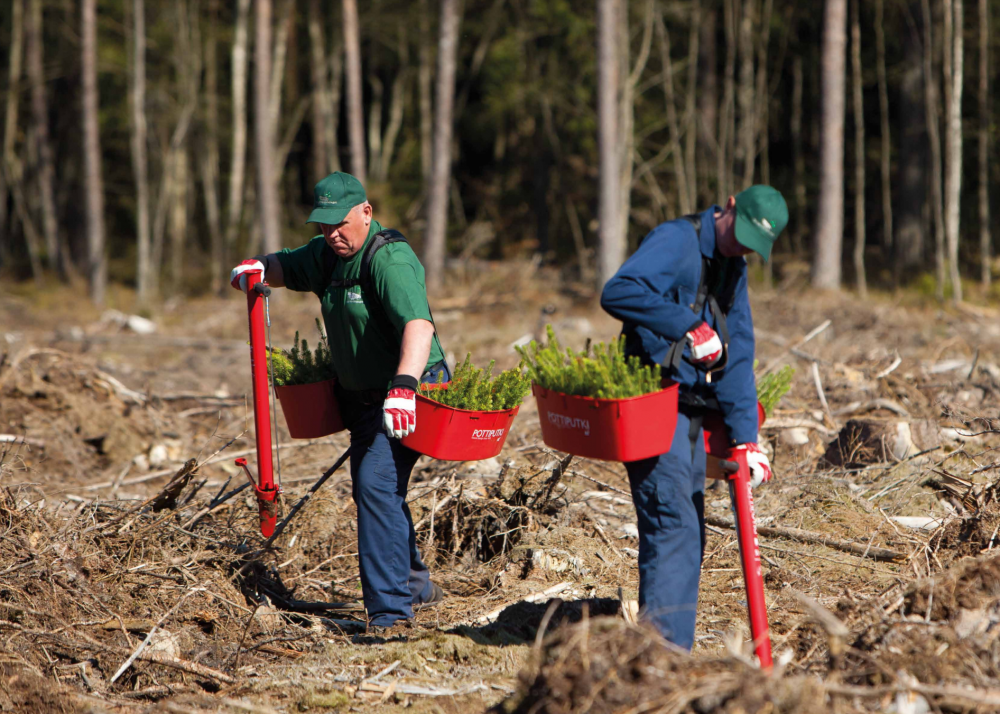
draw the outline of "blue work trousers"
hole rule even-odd
[[[646,618],[650,620],[664,637],[679,646],[689,650],[693,646],[701,564],[705,545],[704,500],[706,457],[700,418],[679,413],[670,451],[659,456],[625,464],[637,513],[639,537],[639,604]]]
[[[350,461],[353,499],[357,507],[358,553],[363,598],[370,624],[377,626],[389,626],[398,620],[413,617],[412,606],[426,600],[432,593],[429,572],[418,551],[412,517],[406,501],[409,479],[419,454],[387,435],[382,424],[382,404],[373,404],[351,429],[351,452]],[[450,373],[443,362],[423,376],[421,382],[438,383],[438,372],[444,371],[444,381],[450,381]]]

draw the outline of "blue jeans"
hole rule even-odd
[[[412,518],[406,501],[409,479],[419,454],[387,435],[382,424],[382,409],[379,403],[367,411],[352,432],[350,461],[353,499],[357,507],[358,553],[363,597],[370,624],[378,626],[388,626],[398,620],[412,617],[412,606],[428,599],[432,591],[428,569],[422,561],[417,547]],[[451,380],[446,365],[424,375],[421,381],[436,383],[439,371],[445,371],[445,381]]]
[[[689,651],[693,645],[701,565],[705,544],[704,501],[706,458],[700,419],[693,421],[684,414],[679,414],[670,452],[659,456],[625,464],[637,513],[639,537],[639,604],[647,617],[665,638]]]

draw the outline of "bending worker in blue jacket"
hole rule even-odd
[[[701,213],[661,224],[649,233],[602,291],[602,308],[623,322],[627,353],[640,356],[646,364],[663,364],[663,373],[680,383],[680,407],[671,450],[660,456],[625,464],[638,517],[639,542],[640,606],[664,637],[689,650],[693,644],[701,564],[705,543],[704,504],[706,460],[701,421],[707,409],[722,411],[732,449],[746,450],[754,488],[772,477],[768,459],[758,446],[757,396],[753,370],[755,341],[747,288],[747,265],[743,256],[755,251],[767,260],[775,240],[788,222],[787,206],[781,194],[771,186],[756,185],[728,199],[724,208],[714,206]]]

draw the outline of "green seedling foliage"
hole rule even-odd
[[[325,335],[318,320],[317,324],[320,334],[315,350],[310,350],[306,340],[300,340],[299,331],[296,332],[292,348],[286,352],[279,349],[272,349],[270,362],[275,386],[290,386],[314,383],[334,378],[336,374],[332,363],[332,358]]]
[[[499,411],[511,409],[519,405],[530,390],[530,378],[525,371],[523,362],[515,368],[503,371],[495,377],[491,376],[496,362],[492,360],[486,369],[476,368],[471,361],[471,353],[469,353],[462,364],[458,366],[447,389],[436,388],[432,385],[421,385],[421,395],[452,408],[477,411]],[[439,388],[443,381],[443,372],[438,378]]]
[[[765,415],[770,415],[785,394],[790,391],[792,379],[795,371],[791,366],[786,365],[778,372],[765,375],[757,380],[757,389],[758,399],[764,409]]]
[[[622,399],[640,396],[662,390],[660,365],[643,365],[637,356],[626,356],[624,350],[624,336],[607,344],[602,342],[593,345],[588,341],[583,352],[575,352],[571,349],[561,347],[551,325],[546,325],[547,343],[541,347],[533,340],[528,346],[517,348],[532,380],[543,388],[566,394],[607,399]]]

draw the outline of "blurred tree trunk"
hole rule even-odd
[[[331,92],[331,81],[339,86],[339,77],[335,74],[331,75],[331,60],[336,61],[336,56],[344,51],[342,39],[333,38],[333,55],[328,59],[326,52],[327,39],[323,13],[320,7],[320,0],[309,0],[308,28],[309,32],[311,57],[310,68],[313,93],[312,112],[313,158],[313,180],[317,182],[332,172],[338,170],[336,129],[339,118],[334,108],[336,104]]]
[[[619,132],[623,140],[619,155],[621,177],[619,186],[620,192],[619,216],[623,248],[627,253],[628,241],[628,230],[631,214],[631,200],[635,171],[636,142],[635,129],[635,108],[638,85],[649,59],[652,42],[656,2],[652,0],[646,0],[642,38],[634,67],[631,62],[630,43],[631,31],[628,0],[616,0],[619,4],[619,66],[621,91],[619,105]],[[678,154],[683,166],[683,156]]]
[[[397,53],[399,62],[399,68],[394,77],[391,87],[391,94],[388,123],[381,141],[381,149],[380,164],[377,169],[377,179],[386,182],[394,157],[397,139],[402,128],[406,105],[407,84],[410,72],[409,46],[405,23],[400,22],[398,29]]]
[[[792,72],[792,104],[790,126],[792,137],[793,166],[795,205],[795,225],[792,231],[792,249],[797,256],[801,256],[804,249],[807,230],[805,158],[802,133],[804,76],[802,56],[797,54],[793,57]]]
[[[893,250],[893,218],[891,188],[891,143],[889,115],[888,84],[886,74],[885,55],[884,0],[876,0],[875,5],[876,16],[875,20],[877,67],[881,129],[880,146],[881,190],[883,220],[882,255],[887,260],[891,258]]]
[[[422,39],[419,51],[418,86],[420,117],[420,131],[421,163],[425,185],[429,185],[431,176],[433,161],[433,106],[432,91],[433,69],[433,45],[427,40],[430,36],[430,11],[427,5],[427,0],[420,0],[420,32]]]
[[[368,161],[367,174],[372,176],[374,180],[378,180],[378,174],[381,163],[382,145],[382,119],[384,95],[384,84],[379,77],[376,70],[374,58],[369,55],[368,66],[368,83],[371,89],[371,98],[368,110]]]
[[[620,9],[618,0],[597,0],[598,140],[599,164],[599,239],[597,261],[598,291],[616,273],[625,256],[625,248],[620,219],[620,175],[618,117],[618,86],[619,82],[618,21],[617,15]]]
[[[2,152],[0,156],[0,240],[2,251],[0,255],[0,262],[5,262],[9,255],[10,247],[7,242],[11,233],[8,223],[13,224],[8,213],[8,195],[11,184],[15,181],[11,175],[15,163],[14,146],[17,133],[19,97],[19,84],[21,77],[21,67],[23,51],[23,0],[12,0],[11,11],[11,33],[8,69],[8,79]]]
[[[855,182],[854,190],[855,226],[855,239],[853,259],[859,295],[866,300],[868,293],[864,257],[866,240],[865,209],[865,139],[863,101],[863,86],[861,60],[860,6],[858,0],[851,0],[851,49],[853,110],[855,130],[854,144]]]
[[[770,170],[769,157],[770,143],[769,139],[770,105],[771,92],[768,77],[768,63],[771,27],[773,12],[774,0],[764,0],[760,23],[760,30],[757,34],[758,39],[757,50],[756,124],[759,146],[761,183],[770,185]]]
[[[989,145],[991,117],[989,99],[989,9],[987,0],[979,0],[979,93],[978,166],[979,172],[978,193],[980,236],[981,281],[984,290],[988,290],[991,282],[991,239],[989,193]]]
[[[133,0],[133,53],[131,69],[131,91],[130,134],[133,171],[136,184],[137,256],[137,299],[140,307],[147,307],[151,298],[151,248],[147,140],[147,124],[145,107],[146,85],[146,47],[145,0]]]
[[[820,187],[812,271],[812,286],[822,289],[839,289],[841,284],[841,266],[844,213],[844,143],[847,0],[826,0],[821,60],[822,114]]]
[[[718,194],[718,202],[724,202],[733,192],[733,169],[735,122],[735,75],[737,48],[735,23],[738,12],[734,5],[740,0],[723,0],[723,18],[726,43],[726,62],[724,70],[722,107],[719,113],[720,128],[718,133],[719,139],[717,154]]]
[[[739,130],[740,135],[735,160],[737,172],[741,172],[740,183],[734,190],[741,190],[752,184],[755,172],[756,144],[756,123],[758,113],[755,100],[754,57],[754,46],[753,39],[755,30],[758,0],[744,0],[743,13],[739,21],[738,42],[738,50],[740,57],[740,74],[738,98],[740,119]]]
[[[168,231],[170,238],[170,272],[173,286],[183,290],[185,243],[188,231],[187,210],[190,175],[188,153],[185,147],[176,153],[176,157],[172,164],[173,176],[170,183],[168,218]]]
[[[947,123],[945,209],[949,275],[952,286],[952,299],[956,304],[962,302],[963,296],[959,264],[960,219],[963,139],[962,134],[962,100],[964,81],[964,0],[946,0],[946,9],[952,4],[953,18],[951,25],[951,37],[945,39],[945,51],[952,54],[950,87],[951,93],[947,108]]]
[[[224,272],[225,258],[225,245],[221,219],[219,192],[219,177],[220,167],[218,129],[218,75],[217,42],[218,0],[209,0],[208,7],[209,17],[204,49],[205,111],[204,123],[205,135],[205,150],[198,160],[203,185],[206,214],[210,236],[211,255],[210,266],[211,281],[210,288],[222,295],[228,281]]]
[[[697,108],[695,119],[697,124],[698,154],[703,165],[711,165],[707,162],[714,161],[719,150],[717,140],[718,114],[717,79],[718,75],[717,62],[717,39],[716,34],[718,10],[713,7],[704,11],[701,23],[697,75],[699,79],[700,90],[696,96]],[[698,173],[699,185],[699,194],[696,204],[701,207],[703,201],[713,203],[717,200],[720,191],[718,186],[713,190],[709,180],[710,170],[703,170]]]
[[[663,18],[662,7],[657,3],[656,29],[660,54],[663,89],[671,154],[673,159],[675,179],[677,185],[680,214],[685,215],[694,212],[693,199],[690,193],[693,184],[687,177],[684,154],[681,147],[680,136],[681,131],[676,111],[676,101],[673,80],[673,67],[670,55],[671,49],[669,32]]]
[[[81,25],[82,109],[83,116],[88,259],[88,275],[91,302],[103,306],[107,277],[107,263],[105,251],[104,196],[101,168],[101,153],[99,131],[99,102],[97,80],[97,56],[96,0],[82,0]]]
[[[699,42],[701,34],[701,0],[691,0],[691,14],[689,34],[687,92],[685,100],[684,126],[685,138],[685,172],[693,211],[698,209],[697,146],[697,132],[696,105],[699,64]]]
[[[32,134],[37,160],[37,191],[40,202],[43,234],[48,268],[54,272],[61,270],[64,276],[68,273],[68,255],[63,253],[58,229],[54,190],[54,170],[51,144],[49,139],[48,114],[43,61],[43,31],[42,0],[29,0],[27,68],[31,89],[32,119]]]
[[[441,5],[436,97],[436,110],[434,120],[433,168],[429,189],[428,222],[424,251],[424,261],[428,290],[438,290],[442,284],[446,249],[447,229],[447,218],[451,173],[453,114],[460,17],[459,0],[442,0]]]
[[[932,28],[933,22],[929,0],[922,0],[924,35],[924,74],[926,119],[931,157],[932,210],[934,222],[936,291],[938,300],[944,300],[945,270],[945,253],[944,249],[945,229],[943,208],[942,165],[937,90],[937,81],[934,74],[933,56],[934,48]]]
[[[232,155],[230,164],[225,235],[225,249],[228,256],[233,249],[242,221],[246,166],[247,132],[247,79],[249,34],[248,29],[250,0],[238,0],[233,48],[231,52],[232,82]]]
[[[894,220],[893,253],[894,283],[900,284],[904,275],[909,275],[924,268],[929,207],[927,203],[927,184],[925,172],[928,145],[927,106],[924,95],[924,66],[925,54],[923,50],[921,0],[913,0],[907,11],[918,23],[906,33],[903,40],[904,56],[899,89],[899,122],[898,131],[900,146],[897,176],[898,186],[898,209]]]
[[[360,32],[357,5],[357,0],[343,0],[343,17],[342,21],[346,54],[346,80],[347,90],[346,97],[348,129],[351,159],[351,173],[363,184],[366,179],[366,169],[364,127],[364,111],[362,85],[362,68],[360,44]]]
[[[270,78],[269,99],[269,111],[271,132],[275,142],[280,132],[282,99],[286,73],[285,69],[290,35],[294,26],[295,8],[295,0],[285,0],[279,7],[279,21],[278,30],[274,38]],[[275,164],[276,181],[283,171],[283,164]]]
[[[271,122],[271,97],[272,7],[271,0],[256,0],[255,31],[254,109],[257,169],[257,197],[262,233],[263,249],[265,253],[275,252],[281,248],[274,156],[274,128]]]

